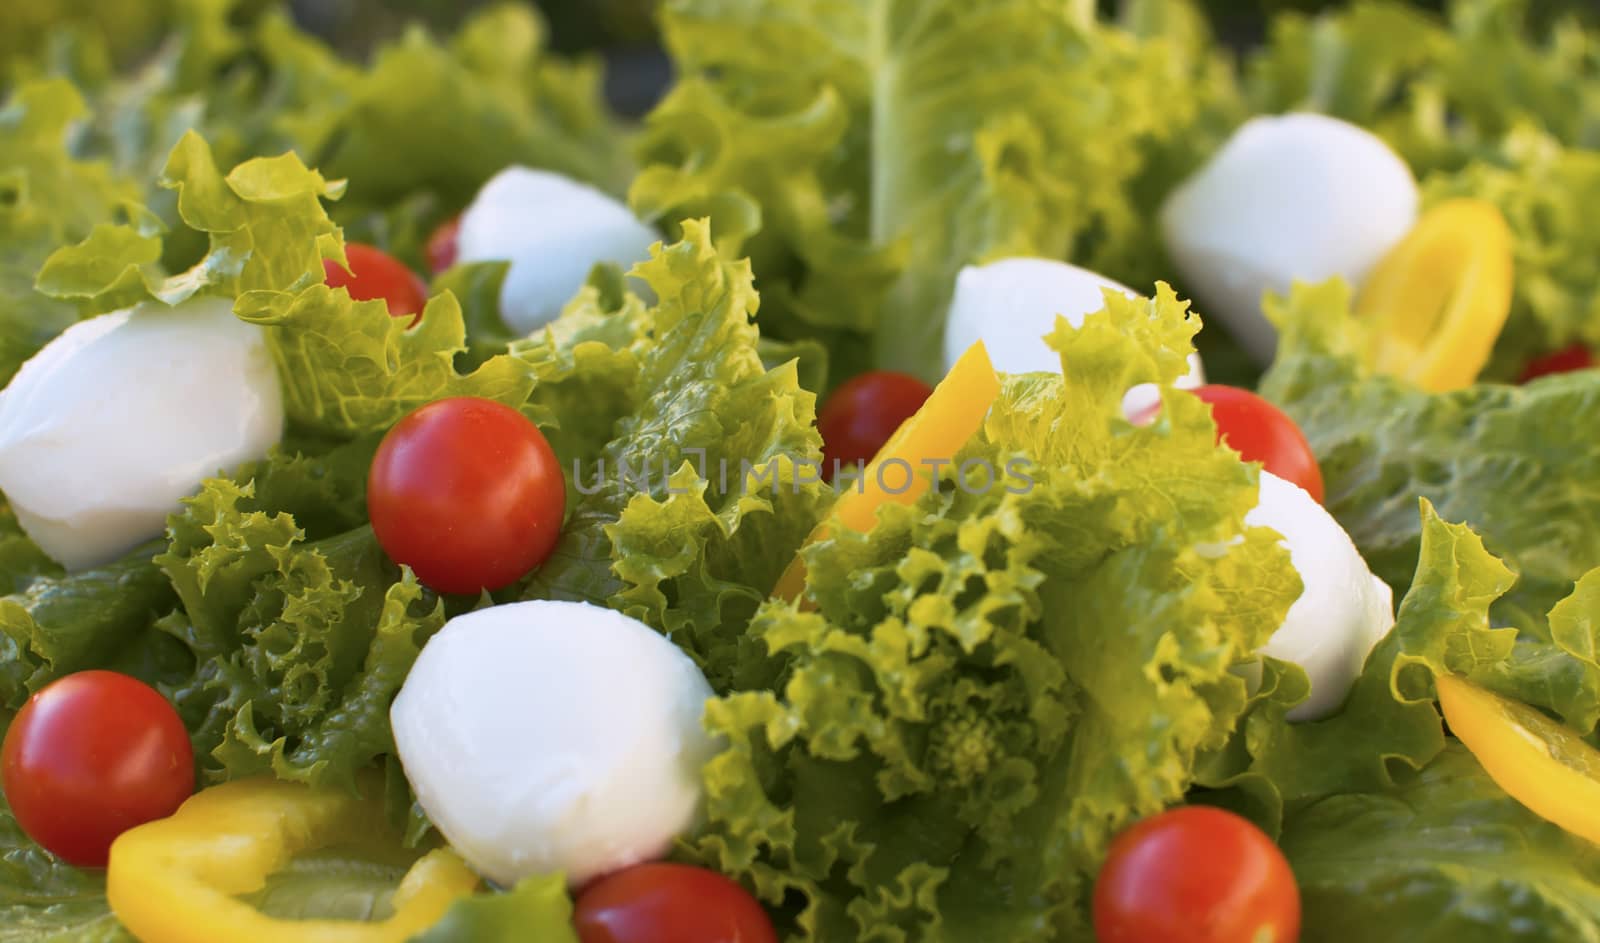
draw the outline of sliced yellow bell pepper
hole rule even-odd
[[[964,352],[917,412],[905,421],[863,471],[858,488],[852,486],[835,504],[828,519],[818,526],[806,541],[807,545],[825,537],[834,523],[862,532],[872,529],[878,508],[887,503],[912,504],[930,489],[932,479],[921,473],[927,460],[949,460],[977,432],[1000,390],[1000,382],[981,340]],[[772,595],[792,602],[805,590],[806,566],[798,555],[781,577]],[[908,476],[896,469],[892,474],[884,469],[887,462],[903,463],[912,470],[906,488],[899,487]]]
[[[260,777],[211,787],[190,798],[172,816],[127,831],[112,844],[107,875],[107,897],[118,920],[142,943],[401,943],[436,923],[452,903],[476,890],[480,879],[451,851],[440,849],[424,855],[407,872],[392,897],[393,913],[387,920],[369,922],[342,920],[283,920],[266,915],[236,896],[261,890],[268,878],[299,854],[337,845],[371,843],[374,837],[393,834],[380,800],[358,798],[341,789],[309,787]],[[378,784],[369,780],[367,795],[379,795]]]
[[[1362,287],[1356,306],[1357,315],[1372,325],[1372,355],[1378,371],[1402,377],[1429,391],[1442,392],[1465,387],[1477,380],[1508,317],[1513,300],[1513,236],[1498,208],[1482,199],[1452,199],[1439,204],[1425,214],[1411,232],[1377,265]]]
[[[1470,750],[1496,784],[1534,813],[1574,834],[1600,844],[1600,752],[1585,742],[1576,732],[1531,707],[1500,696],[1455,676],[1439,676],[1436,681],[1441,707],[1452,732]]]

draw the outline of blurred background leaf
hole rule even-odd
[[[16,79],[18,61],[45,57],[90,57],[73,63],[69,75],[94,77],[136,62],[159,42],[176,7],[191,0],[0,0],[0,86]],[[599,52],[607,60],[607,95],[622,114],[639,115],[648,109],[670,79],[670,68],[655,45],[655,11],[661,0],[537,0],[535,4],[549,21],[553,48],[560,53]],[[399,35],[408,23],[420,22],[444,34],[487,0],[288,0],[298,23],[353,58],[361,58],[376,45]],[[1273,14],[1291,10],[1310,12],[1350,6],[1342,0],[1200,0],[1222,40],[1240,49],[1264,39],[1266,23]],[[1600,3],[1595,0],[1530,0],[1534,24],[1575,13],[1600,24]],[[63,27],[89,28],[105,36],[110,59],[99,59],[99,51],[62,45]],[[235,4],[235,18],[248,19],[274,4],[272,0],[242,0]],[[1444,0],[1415,0],[1414,7],[1437,11],[1445,6]],[[1108,14],[1136,0],[1099,0]]]

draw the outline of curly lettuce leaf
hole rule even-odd
[[[953,459],[1007,469],[990,488],[948,473],[915,506],[886,505],[869,535],[843,529],[805,549],[810,607],[768,601],[748,629],[767,657],[746,667],[741,688],[711,703],[707,723],[729,746],[706,767],[707,823],[685,851],[743,880],[783,912],[795,939],[1049,940],[1086,938],[1092,878],[1117,830],[1182,798],[1196,780],[1200,758],[1223,745],[1248,704],[1245,682],[1233,672],[1279,625],[1301,586],[1274,534],[1242,524],[1257,498],[1257,472],[1217,445],[1208,412],[1196,399],[1169,393],[1161,421],[1140,429],[1122,419],[1121,396],[1135,382],[1172,383],[1182,372],[1197,322],[1165,287],[1154,301],[1113,298],[1075,332],[1062,321],[1051,341],[1061,353],[1065,376],[1032,375],[1008,381],[981,434]]]
[[[1005,254],[1069,258],[1121,272],[1155,242],[1124,189],[1141,171],[1159,141],[1185,141],[1212,99],[1229,96],[1225,70],[1192,60],[1178,43],[1157,36],[1146,41],[1095,21],[1090,5],[1014,0],[818,4],[797,0],[673,0],[662,12],[666,44],[685,78],[648,118],[640,153],[645,165],[629,195],[641,216],[665,224],[709,213],[732,251],[749,251],[769,302],[763,326],[777,340],[817,337],[848,375],[873,364],[937,376],[943,315],[959,267]]]
[[[1486,547],[1518,573],[1518,583],[1490,609],[1496,623],[1536,630],[1578,579],[1600,564],[1600,447],[1588,432],[1589,418],[1600,415],[1600,375],[1575,373],[1516,388],[1486,384],[1444,394],[1428,393],[1372,371],[1363,358],[1362,325],[1350,315],[1348,289],[1330,284],[1300,287],[1287,298],[1268,302],[1281,328],[1280,355],[1263,380],[1262,393],[1285,409],[1306,435],[1318,459],[1327,485],[1327,507],[1350,535],[1375,573],[1404,595],[1417,568],[1423,532],[1416,499],[1427,498],[1445,519],[1464,522],[1480,534]]]
[[[430,299],[414,329],[405,318],[391,317],[383,301],[354,301],[346,290],[315,285],[299,291],[252,292],[239,297],[234,309],[241,319],[265,327],[267,344],[277,364],[287,417],[299,428],[324,436],[353,436],[386,429],[418,406],[449,396],[480,396],[520,408],[526,403],[537,377],[527,362],[504,353],[492,356],[469,373],[458,372],[454,358],[468,348],[460,303],[447,292]]]
[[[1395,789],[1325,797],[1288,817],[1281,842],[1299,885],[1303,907],[1302,938],[1307,943],[1343,943],[1350,940],[1403,940],[1421,943],[1498,943],[1510,938],[1538,943],[1600,940],[1600,850],[1537,816],[1500,790],[1465,749],[1454,743],[1421,773]]]
[[[263,772],[312,785],[334,783],[353,788],[356,772],[394,750],[387,709],[426,638],[446,620],[441,603],[386,559],[368,527],[309,543],[291,515],[262,508],[252,480],[212,479],[169,521],[169,545],[155,560],[183,605],[160,625],[195,657],[195,673],[170,692],[189,724],[204,774],[215,780]]]
[[[249,160],[223,175],[207,142],[191,130],[174,147],[162,176],[162,185],[177,192],[177,211],[185,227],[207,236],[210,250],[188,270],[168,277],[161,266],[162,242],[157,225],[145,214],[129,224],[99,224],[86,240],[53,253],[41,268],[36,282],[40,290],[55,297],[83,300],[91,310],[110,310],[149,297],[170,305],[202,293],[231,297],[250,291],[288,291],[323,281],[324,257],[343,262],[342,242],[321,201],[340,197],[344,184],[327,180],[293,154]]]
[[[569,354],[602,360],[602,377],[629,361],[637,363],[624,390],[629,402],[597,454],[578,463],[573,475],[579,496],[552,557],[534,574],[522,591],[524,598],[581,599],[614,606],[666,632],[698,661],[716,685],[726,685],[743,645],[738,629],[750,617],[820,516],[825,489],[815,474],[802,481],[800,461],[818,462],[821,444],[812,424],[815,396],[799,387],[794,361],[769,370],[763,365],[753,316],[758,302],[748,261],[732,262],[716,249],[706,221],[685,222],[683,241],[656,249],[651,260],[634,269],[659,301],[645,312],[633,302],[595,322],[595,313],[581,305],[556,323],[544,345],[558,342],[554,331],[638,327],[650,340],[636,352],[595,342],[573,345]],[[747,474],[772,482],[770,488],[745,488]]]

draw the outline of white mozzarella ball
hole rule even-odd
[[[974,342],[983,341],[996,371],[1007,373],[1060,372],[1061,358],[1043,339],[1055,330],[1057,316],[1063,316],[1074,328],[1080,327],[1088,315],[1105,308],[1105,289],[1140,298],[1136,291],[1098,274],[1063,262],[1043,258],[1013,257],[983,265],[966,267],[959,273],[945,328],[943,354],[946,371]],[[1160,398],[1154,385],[1142,385],[1132,390],[1123,407],[1129,415]],[[1205,383],[1199,354],[1190,354],[1190,371],[1175,384],[1182,388],[1195,388]]]
[[[1310,698],[1287,713],[1291,721],[1315,720],[1339,709],[1372,650],[1395,624],[1392,589],[1370,571],[1350,537],[1325,508],[1300,487],[1263,470],[1258,504],[1245,518],[1246,524],[1277,530],[1302,581],[1304,590],[1261,653],[1297,664],[1307,672],[1311,683]]]
[[[421,805],[452,846],[480,873],[507,887],[526,876],[562,871],[574,886],[608,872],[660,857],[696,819],[701,795],[700,770],[717,749],[700,724],[711,689],[695,664],[669,641],[644,624],[609,609],[576,602],[532,601],[488,608],[453,618],[424,648],[390,711],[399,758]]]
[[[509,261],[509,269],[501,290],[500,305],[502,318],[513,331],[526,335],[556,318],[566,303],[580,290],[593,266],[607,261],[625,268],[649,258],[650,247],[660,239],[656,232],[633,216],[628,208],[605,193],[556,173],[515,166],[505,169],[485,184],[462,216],[458,238],[458,262]]]
[[[281,439],[283,423],[282,391],[261,328],[236,319],[227,300],[202,297],[172,308],[153,302],[75,323],[24,364],[0,395],[0,486],[27,534],[52,557],[72,571],[105,563],[164,531],[166,517],[207,478],[264,454]]]
[[[1220,318],[1252,355],[1264,362],[1273,356],[1276,334],[1260,311],[1264,292],[1286,293],[1294,281],[1321,282],[1338,275],[1357,288],[1372,268],[1416,223],[1419,199],[1417,184],[1407,164],[1377,136],[1355,125],[1314,113],[1255,118],[1243,125],[1210,161],[1171,195],[1162,209],[1162,227],[1168,253],[1207,313]]]

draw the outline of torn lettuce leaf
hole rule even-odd
[[[648,118],[640,150],[643,166],[629,197],[642,218],[666,225],[710,214],[727,249],[751,256],[768,303],[763,328],[773,340],[820,339],[844,377],[874,365],[938,377],[944,315],[956,273],[964,265],[1016,253],[1064,258],[1142,280],[1150,271],[1146,251],[1157,243],[1144,215],[1157,190],[1147,181],[1138,208],[1126,191],[1149,162],[1182,168],[1199,159],[1209,135],[1196,131],[1234,90],[1219,58],[1192,55],[1188,40],[1155,34],[1145,39],[1097,21],[1091,5],[1018,0],[972,3],[887,0],[828,6],[798,0],[724,2],[673,0],[663,10],[664,39],[684,78]]]
[[[951,472],[915,506],[885,505],[870,535],[843,530],[807,547],[807,597],[816,609],[773,601],[759,609],[748,631],[766,655],[743,669],[741,689],[711,702],[707,723],[729,746],[706,767],[707,823],[686,852],[743,880],[782,912],[795,939],[1051,940],[1087,937],[1092,879],[1116,831],[1185,797],[1204,754],[1222,747],[1248,703],[1245,682],[1231,671],[1271,636],[1301,587],[1275,534],[1242,524],[1257,498],[1258,472],[1218,446],[1208,411],[1197,399],[1169,393],[1160,421],[1140,429],[1122,419],[1121,396],[1135,382],[1170,383],[1180,375],[1198,323],[1165,286],[1155,300],[1113,299],[1075,331],[1061,322],[1051,340],[1062,355],[1065,378],[1040,374],[1010,379],[977,438],[953,459],[970,464],[967,490]],[[993,487],[976,487],[981,460],[998,472]]]

